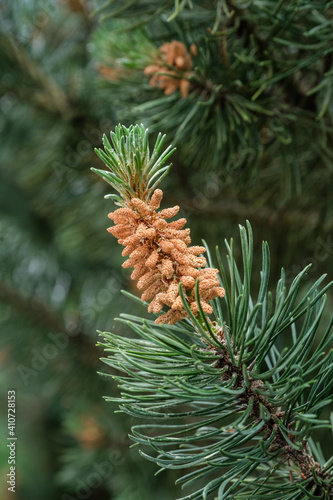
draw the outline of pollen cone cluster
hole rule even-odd
[[[192,55],[196,55],[197,51],[196,47],[193,43],[190,48],[190,54],[187,50],[185,45],[181,42],[173,40],[174,41],[164,43],[159,49],[160,56],[156,63],[146,67],[144,71],[145,75],[151,75],[150,84],[164,90],[165,95],[170,95],[178,89],[180,89],[182,98],[186,98],[189,94],[190,88],[190,82],[187,77],[191,74],[191,70],[193,66]],[[171,67],[175,67],[174,71]]]
[[[187,316],[186,312],[179,294],[179,283],[182,284],[185,297],[194,314],[198,314],[198,305],[195,299],[195,281],[199,277],[199,285],[200,303],[204,312],[209,314],[213,312],[209,301],[217,297],[223,297],[225,293],[218,280],[218,269],[204,268],[207,260],[200,255],[206,250],[201,246],[191,246],[190,229],[182,229],[187,222],[184,218],[169,222],[165,220],[175,217],[179,210],[178,206],[158,211],[163,194],[160,189],[156,189],[153,194],[149,203],[144,202],[138,198],[132,198],[129,207],[118,209],[108,215],[116,224],[108,229],[118,240],[125,247],[121,255],[130,257],[123,264],[124,268],[134,268],[130,278],[137,281],[137,288],[143,291],[141,299],[145,301],[150,301],[148,311],[158,313],[165,305],[170,308],[167,312],[157,318],[156,323],[166,323],[173,324]]]

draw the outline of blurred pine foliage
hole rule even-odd
[[[18,431],[21,440],[17,498],[26,500],[79,498],[76,489],[85,484],[91,499],[169,499],[177,496],[172,486],[178,474],[166,473],[154,479],[154,468],[129,451],[126,433],[131,423],[112,413],[101,397],[110,393],[110,384],[94,373],[101,368],[96,329],[112,330],[118,311],[136,313],[136,307],[118,292],[129,285],[127,272],[122,272],[119,248],[105,231],[110,202],[101,200],[107,186],[90,172],[90,167],[102,168],[92,149],[101,145],[102,134],[114,129],[115,124],[141,122],[155,132],[167,133],[167,142],[177,145],[173,168],[165,184],[165,204],[180,204],[191,226],[193,240],[199,245],[201,237],[213,245],[238,233],[237,224],[249,218],[255,234],[254,269],[259,277],[261,239],[270,243],[272,262],[272,280],[284,264],[288,281],[310,262],[309,281],[315,281],[322,272],[333,273],[332,120],[332,36],[333,2],[321,1],[275,2],[270,0],[198,2],[165,0],[157,2],[138,0],[104,2],[71,0],[57,2],[21,0],[1,4],[0,39],[0,106],[1,154],[0,187],[0,244],[1,400],[10,386],[18,390]],[[189,78],[190,92],[184,99],[178,89],[169,95],[149,83],[151,77],[143,73],[159,56],[159,47],[174,40],[182,42],[189,52],[193,43],[197,48]],[[106,460],[113,466],[108,473],[87,485],[88,474]],[[7,456],[1,449],[1,498],[6,498]],[[1,414],[1,427],[5,435],[6,416]],[[126,328],[118,323],[117,333]],[[109,455],[116,449],[121,455]]]

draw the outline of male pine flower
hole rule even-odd
[[[207,261],[201,254],[206,250],[201,246],[191,246],[190,229],[182,229],[187,222],[184,218],[169,222],[165,220],[175,217],[179,210],[178,206],[158,211],[163,195],[162,190],[156,188],[148,204],[138,198],[132,198],[128,207],[119,208],[107,216],[116,224],[107,230],[117,238],[119,243],[125,247],[121,255],[129,257],[122,266],[126,268],[134,268],[130,278],[137,281],[137,288],[143,291],[141,299],[145,301],[150,301],[148,311],[158,313],[162,310],[163,306],[169,307],[168,311],[157,318],[155,322],[172,324],[188,316],[179,294],[179,284],[182,284],[185,298],[194,314],[198,315],[198,305],[195,298],[195,282],[199,278],[200,303],[204,312],[208,314],[212,313],[212,307],[208,302],[217,297],[223,297],[225,293],[218,280],[218,270],[213,268],[205,268]]]
[[[165,95],[169,95],[173,93],[179,88],[182,98],[187,98],[190,92],[191,84],[189,78],[192,73],[193,63],[192,56],[197,55],[197,48],[193,43],[190,48],[190,52],[188,52],[186,46],[181,42],[174,40],[173,41],[164,43],[159,49],[159,56],[155,62],[145,68],[144,73],[147,75],[151,75],[150,84],[164,90]]]

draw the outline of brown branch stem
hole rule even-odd
[[[294,434],[288,434],[289,443],[280,430],[280,425],[285,414],[281,407],[276,407],[268,401],[266,397],[258,393],[258,389],[263,389],[265,386],[263,382],[259,380],[254,380],[250,375],[248,370],[248,376],[249,384],[245,391],[239,397],[239,401],[246,409],[252,399],[253,406],[250,416],[257,421],[262,420],[260,408],[262,406],[266,409],[270,416],[259,432],[265,432],[264,442],[275,432],[275,436],[269,448],[269,453],[277,454],[275,458],[289,465],[291,461],[299,470],[299,476],[301,480],[313,479],[306,486],[307,489],[313,487],[315,483],[313,476],[313,470],[320,480],[327,481],[332,479],[330,475],[322,470],[318,462],[315,461],[309,449],[307,441],[303,440],[301,446],[297,444]],[[214,366],[225,370],[221,379],[228,381],[236,375],[235,388],[245,387],[245,383],[242,368],[233,364],[226,350],[219,349],[210,347],[219,358]],[[333,489],[332,484],[326,485],[323,482],[323,486],[317,487],[316,494],[320,492],[327,486],[329,495],[333,493]],[[291,428],[292,422],[289,425]]]

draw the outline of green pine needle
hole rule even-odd
[[[319,343],[315,341],[326,303],[324,293],[332,283],[317,291],[322,279],[302,292],[307,269],[301,272],[287,289],[283,272],[273,293],[268,291],[269,268],[269,253],[267,243],[263,244],[263,254],[260,289],[256,300],[251,291],[253,240],[251,227],[248,222],[246,228],[239,227],[243,258],[241,270],[234,257],[233,245],[226,242],[227,256],[226,261],[218,254],[222,283],[229,295],[228,299],[215,299],[216,318],[208,318],[201,309],[197,284],[196,297],[200,314],[193,317],[180,287],[179,291],[190,318],[173,325],[157,325],[152,321],[124,314],[122,319],[137,335],[129,338],[105,332],[103,345],[110,355],[104,361],[118,373],[113,377],[121,390],[121,396],[109,400],[119,404],[122,411],[141,420],[132,430],[131,439],[140,446],[142,455],[162,468],[181,469],[183,474],[176,483],[198,488],[183,498],[192,499],[214,498],[245,500],[279,499],[297,500],[331,498],[333,465],[331,460],[327,462],[310,436],[317,429],[332,429],[332,423],[321,417],[322,409],[331,403],[333,379],[332,318]],[[280,336],[290,336],[291,347],[279,350]],[[222,317],[232,319],[232,326],[221,322]],[[303,445],[309,439],[310,449]],[[314,463],[320,457],[319,469]]]
[[[172,165],[163,166],[167,161],[175,150],[171,145],[167,147],[165,151],[161,153],[162,147],[165,140],[165,135],[159,134],[152,152],[150,152],[148,140],[149,134],[147,129],[145,129],[143,124],[139,125],[132,125],[128,128],[120,124],[115,127],[115,132],[110,133],[112,145],[104,134],[103,140],[104,150],[95,148],[96,153],[110,171],[91,168],[92,171],[101,177],[113,187],[119,193],[120,197],[116,197],[117,204],[121,206],[129,206],[130,200],[134,197],[139,198],[145,202],[148,202],[153,192],[169,171]]]

